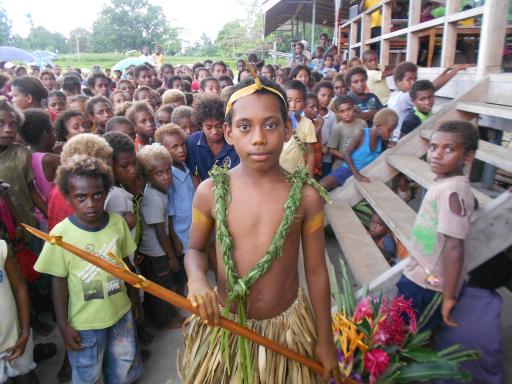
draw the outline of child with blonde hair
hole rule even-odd
[[[177,89],[171,89],[166,91],[165,91],[162,96],[162,104],[169,104],[173,106],[174,107],[182,106],[186,105],[186,99],[185,94],[181,91]]]
[[[140,267],[143,275],[150,280],[168,289],[176,290],[177,286],[173,274],[183,268],[180,263],[171,243],[169,235],[168,214],[168,198],[167,193],[172,184],[172,176],[171,172],[172,158],[166,148],[157,142],[140,148],[137,154],[137,159],[141,165],[147,182],[141,204],[142,230],[142,237],[139,250],[142,260]],[[161,327],[177,328],[181,327],[183,320],[177,311],[171,304],[151,295],[146,295],[144,301],[144,309],[149,318],[156,326]]]

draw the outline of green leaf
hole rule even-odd
[[[443,362],[413,363],[402,368],[395,379],[397,383],[407,383],[417,381],[425,381],[434,379],[449,378],[459,380],[468,380],[472,377],[466,372],[459,371],[459,366],[454,362]]]
[[[437,351],[427,348],[418,348],[402,352],[403,355],[408,357],[416,361],[421,362],[438,361],[442,361],[443,357],[439,355]]]

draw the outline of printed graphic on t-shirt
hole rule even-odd
[[[121,292],[122,285],[121,280],[111,275],[108,275],[105,287],[101,279],[95,279],[102,270],[98,267],[92,264],[88,264],[79,274],[82,283],[82,287],[84,295],[84,301],[99,299],[101,300],[105,298],[105,291],[108,296]],[[118,237],[114,237],[109,243],[105,244],[97,251],[94,244],[89,244],[84,247],[86,251],[102,258],[112,263],[116,262],[107,254],[111,252],[115,253],[117,249],[116,245],[119,239]]]
[[[437,241],[437,235],[436,233],[438,224],[437,213],[437,203],[434,199],[431,203],[429,210],[430,212],[434,213],[432,216],[426,215],[421,209],[415,224],[412,230],[412,234],[416,242],[421,246],[422,250],[425,255],[432,255],[435,249]]]

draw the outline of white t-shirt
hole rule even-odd
[[[0,328],[0,353],[15,345],[18,338],[18,333],[19,323],[16,303],[12,291],[5,269],[5,262],[8,254],[6,241],[0,239],[0,311],[1,315]]]
[[[398,90],[396,90],[389,96],[387,107],[394,110],[398,116],[398,123],[396,127],[393,132],[391,139],[393,141],[398,141],[400,137],[400,132],[402,124],[408,114],[413,110],[414,106],[411,98],[409,93]]]
[[[147,184],[144,191],[141,206],[142,230],[142,237],[139,249],[141,253],[150,256],[157,257],[167,255],[159,243],[154,224],[163,223],[166,232],[168,235],[168,197],[166,193],[163,193]]]
[[[325,120],[321,129],[322,146],[326,146],[332,129],[336,123],[336,114],[328,108],[328,113],[321,117]],[[322,159],[323,162],[332,163],[332,155],[328,154],[323,154]]]

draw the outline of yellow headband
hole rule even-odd
[[[277,95],[282,100],[284,105],[286,106],[286,100],[279,91],[273,88],[263,85],[250,64],[248,64],[249,71],[254,78],[255,82],[249,86],[243,88],[238,90],[232,94],[226,106],[225,117],[231,111],[233,103],[239,99],[243,97],[248,96],[260,90],[265,89]]]

